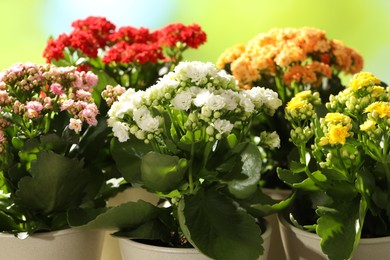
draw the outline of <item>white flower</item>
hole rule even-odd
[[[201,108],[201,115],[205,118],[210,118],[212,114],[212,111],[209,107],[205,106]]]
[[[69,126],[68,124],[69,129],[73,130],[77,133],[79,133],[81,131],[82,125],[82,121],[79,119],[71,118],[69,122]]]
[[[202,90],[201,92],[197,94],[193,102],[194,102],[194,105],[198,107],[201,107],[208,102],[208,101],[212,96],[213,94],[206,90]]]
[[[266,98],[267,102],[266,102],[269,107],[275,110],[280,106],[282,105],[282,101],[278,98],[278,94],[274,91],[269,89],[265,89],[265,91],[264,95]]]
[[[133,109],[133,105],[131,104],[133,103],[121,101],[123,102],[115,101],[117,102],[114,102],[107,113],[108,116],[110,117],[121,118],[121,120],[124,116],[124,114],[125,114]]]
[[[138,127],[144,131],[152,133],[158,131],[159,129],[160,122],[159,117],[157,117],[153,118],[150,112],[147,108],[143,106],[140,109],[134,110],[133,115],[134,121],[137,123]]]
[[[172,99],[172,102],[171,102],[176,109],[183,110],[188,110],[190,107],[192,103],[192,95],[188,92],[182,92],[178,94]]]
[[[132,88],[130,88],[126,90],[123,94],[118,97],[118,101],[127,101],[131,99],[131,97],[137,92]]]
[[[263,89],[259,87],[253,87],[253,88],[249,90],[245,90],[245,92],[250,98],[257,108],[261,107],[266,99],[264,95],[264,89]]]
[[[244,111],[250,113],[254,112],[255,106],[251,100],[251,99],[247,97],[242,95],[241,97],[240,95],[240,106],[243,107]]]
[[[233,129],[233,125],[230,121],[222,119],[218,119],[214,121],[213,125],[216,130],[221,134],[228,133]]]
[[[206,80],[207,80],[207,76],[208,76],[212,77],[217,75],[218,71],[218,69],[210,62],[205,63],[197,61],[192,61],[194,62],[180,62],[175,68],[174,72],[178,75],[180,79],[184,80],[189,79],[194,83],[198,85]]]
[[[225,100],[226,105],[226,109],[231,111],[236,109],[238,105],[237,100],[237,94],[231,90],[228,90],[221,94],[221,95]]]
[[[118,138],[119,142],[126,142],[129,138],[129,127],[127,123],[123,123],[119,121],[116,121],[112,122],[111,120],[110,124],[112,127],[112,129],[114,136]]]
[[[207,101],[206,104],[207,108],[208,107],[212,110],[214,111],[219,110],[225,107],[225,103],[226,105],[225,100],[222,96],[218,95],[211,95]]]
[[[266,147],[266,148],[270,148],[272,150],[276,148],[280,148],[280,140],[279,136],[275,131],[271,133],[269,133],[264,131],[260,133],[260,144]]]

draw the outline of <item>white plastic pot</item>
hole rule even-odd
[[[174,248],[154,246],[141,243],[131,240],[123,238],[119,238],[119,245],[123,260],[136,260],[140,259],[155,260],[203,260],[210,259],[195,249],[191,248]],[[263,260],[268,260],[268,254],[271,244],[271,240],[272,228],[270,224],[266,222],[266,231],[262,235],[264,241],[263,245],[264,249],[264,254],[258,259]]]
[[[17,238],[11,234],[0,233],[0,259],[15,260],[82,260],[100,260],[103,241],[104,232],[97,230],[87,230],[68,229],[64,230],[35,234],[23,240]]]

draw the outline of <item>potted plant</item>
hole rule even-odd
[[[94,129],[94,150],[99,152],[100,156],[98,165],[105,172],[115,178],[115,183],[120,182],[121,187],[126,187],[126,183],[121,182],[121,176],[112,158],[109,146],[112,134],[106,123],[106,117],[109,106],[128,88],[138,89],[144,89],[154,84],[159,77],[171,71],[182,58],[185,51],[191,49],[196,49],[206,41],[206,34],[197,24],[187,25],[179,23],[173,23],[152,31],[144,27],[123,26],[119,27],[104,17],[90,16],[84,19],[79,19],[72,22],[72,31],[68,33],[62,33],[58,37],[49,39],[43,53],[48,63],[60,66],[76,66],[79,71],[93,71],[99,78],[98,85],[94,88],[93,97],[100,111],[97,117],[98,127]],[[153,194],[143,192],[139,188],[131,187],[108,201],[110,205],[116,204],[128,199],[134,199],[140,197],[154,199]],[[103,259],[113,259],[120,257],[116,250],[116,241],[106,234],[102,255]],[[100,99],[103,95],[104,100]]]
[[[297,93],[304,90],[311,89],[319,92],[324,103],[328,100],[329,94],[338,92],[343,89],[342,80],[346,75],[356,73],[362,69],[363,61],[362,57],[354,50],[337,40],[329,39],[324,31],[314,28],[305,27],[301,28],[276,28],[264,33],[258,34],[246,44],[238,44],[228,49],[221,54],[217,62],[217,66],[224,69],[233,74],[238,81],[240,88],[249,89],[255,86],[264,86],[277,92],[282,101],[282,105],[272,117],[264,115],[255,120],[251,129],[250,134],[255,143],[264,138],[261,133],[265,131],[276,131],[280,138],[280,146],[273,149],[261,147],[261,153],[263,161],[261,184],[265,192],[275,199],[284,199],[292,193],[291,188],[279,179],[276,172],[278,167],[285,168],[294,148],[293,144],[289,142],[290,126],[284,116],[284,108],[288,101]],[[272,235],[272,247],[270,253],[270,259],[277,259],[285,258],[276,214],[267,217],[275,231]]]
[[[91,72],[78,72],[75,67],[57,67],[53,65],[39,65],[27,63],[25,64],[16,64],[0,73],[0,122],[0,223],[1,238],[6,233],[12,234],[11,238],[12,242],[1,242],[1,251],[10,259],[21,259],[35,257],[41,260],[56,251],[54,244],[47,241],[54,239],[65,246],[65,242],[61,239],[74,233],[67,220],[67,211],[75,208],[93,209],[104,207],[106,198],[116,189],[106,182],[107,177],[98,166],[99,155],[94,150],[91,154],[93,129],[97,123],[96,117],[99,112],[92,98],[92,89],[97,83],[98,77]],[[93,232],[87,237],[83,231],[83,239],[72,238],[73,244],[65,249],[81,253],[75,258],[94,259],[100,256],[102,237],[99,232]],[[91,241],[96,250],[89,250],[93,255],[87,256],[83,251],[71,249],[76,244],[82,241]],[[34,251],[28,251],[28,243],[24,241],[20,242],[13,235],[35,244],[29,247]],[[40,241],[50,247],[46,250],[40,246]],[[10,244],[18,243],[23,249],[12,246]],[[57,259],[65,259],[60,257],[72,257],[67,254],[63,256],[59,255]],[[54,234],[50,231],[59,231]]]
[[[265,115],[256,121],[251,130],[252,139],[257,140],[261,139],[261,131],[276,131],[280,138],[280,149],[262,149],[263,162],[265,166],[263,170],[262,185],[274,196],[284,196],[289,193],[274,194],[271,189],[290,189],[278,179],[276,171],[278,167],[285,168],[293,146],[289,141],[290,128],[284,117],[284,108],[288,101],[296,94],[301,91],[310,89],[319,92],[324,104],[328,99],[329,95],[337,93],[343,89],[342,79],[347,75],[359,72],[363,66],[363,59],[360,54],[340,41],[328,38],[325,32],[316,28],[304,27],[302,28],[276,28],[264,33],[258,34],[246,44],[238,44],[228,49],[221,54],[217,62],[217,67],[226,69],[230,73],[238,80],[238,84],[241,88],[249,89],[255,86],[264,86],[277,92],[283,104],[272,117]]]
[[[263,216],[283,208],[288,204],[289,200],[281,202],[273,200],[262,192],[259,183],[262,164],[258,147],[250,141],[247,134],[253,119],[263,113],[272,115],[281,104],[274,91],[258,87],[248,90],[238,89],[235,79],[224,71],[217,69],[212,63],[194,62],[181,62],[173,71],[164,76],[154,85],[144,91],[128,90],[110,107],[108,123],[117,139],[112,144],[113,156],[125,180],[135,185],[137,184],[159,196],[161,200],[157,206],[144,201],[128,202],[105,211],[96,218],[90,217],[82,209],[74,211],[69,217],[73,225],[81,227],[116,227],[120,229],[115,235],[153,244],[175,247],[193,247],[208,257],[220,259],[256,259],[264,252],[262,246],[264,227],[261,220]],[[270,135],[264,145],[278,145],[275,135]]]
[[[347,88],[336,95],[331,96],[325,107],[317,106],[321,103],[318,92],[305,91],[298,93],[285,107],[286,118],[292,125],[290,140],[296,146],[297,156],[289,162],[289,168],[278,170],[278,176],[296,190],[296,202],[288,212],[292,223],[299,227],[318,234],[317,246],[321,245],[322,256],[331,259],[365,259],[371,257],[379,260],[389,253],[382,251],[389,247],[383,244],[390,234],[389,209],[390,170],[389,146],[390,138],[389,122],[390,112],[390,95],[389,88],[371,73],[363,72],[354,75]],[[373,244],[379,239],[381,244],[373,252],[365,253],[363,244]],[[294,259],[294,253],[288,254]],[[375,255],[375,251],[381,255]]]

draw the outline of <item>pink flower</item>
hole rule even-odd
[[[31,119],[36,118],[40,118],[41,116],[39,112],[33,109],[27,109],[26,113],[25,114],[27,117]]]
[[[29,109],[36,111],[36,112],[40,112],[43,108],[43,107],[42,103],[41,103],[37,101],[28,101],[26,105],[26,109],[31,110]]]
[[[10,101],[10,99],[7,91],[5,90],[0,90],[0,105],[8,104]]]
[[[81,110],[79,114],[80,117],[84,118],[85,121],[90,125],[96,126],[97,124],[96,116],[97,114],[95,110],[94,112],[94,109],[87,108],[85,109]]]
[[[74,81],[74,86],[79,89],[82,89],[87,91],[91,89],[92,87],[96,85],[98,81],[98,77],[90,71],[87,72],[83,71],[76,71],[75,74],[77,77],[75,83]]]
[[[68,126],[69,128],[69,129],[73,130],[77,133],[79,133],[81,130],[82,125],[82,121],[79,119],[71,118]]]
[[[61,111],[63,111],[68,109],[73,106],[74,102],[74,100],[70,99],[68,99],[64,101],[63,102],[61,106]]]
[[[85,80],[87,84],[91,87],[96,86],[98,82],[98,78],[97,75],[96,75],[90,71],[88,71],[85,75]]]
[[[62,90],[62,86],[58,83],[53,83],[50,87],[50,92],[51,92],[56,95],[61,95],[66,93]]]
[[[91,93],[86,91],[82,89],[78,89],[80,90],[77,90],[76,95],[77,99],[80,100],[87,100],[91,97]]]

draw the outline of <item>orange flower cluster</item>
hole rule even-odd
[[[353,49],[346,46],[340,41],[327,39],[325,32],[314,28],[305,27],[300,29],[289,28],[283,29],[274,29],[266,33],[262,33],[256,36],[245,45],[241,44],[228,49],[220,56],[217,62],[217,67],[228,69],[236,78],[239,82],[240,87],[245,88],[250,88],[262,80],[280,80],[282,84],[289,87],[293,84],[309,85],[314,86],[321,86],[324,78],[330,78],[334,75],[337,76],[341,72],[348,74],[354,74],[360,71],[363,66],[363,59],[361,55]]]

